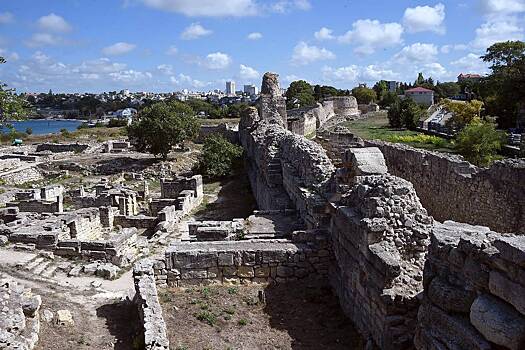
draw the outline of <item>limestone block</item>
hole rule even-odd
[[[270,273],[270,268],[268,267],[261,267],[259,268],[255,268],[254,273],[255,277],[265,278],[269,277]]]
[[[456,312],[469,313],[471,305],[476,297],[475,293],[471,291],[467,291],[451,285],[438,278],[434,278],[430,284],[428,290],[428,297],[437,306],[447,311]]]
[[[346,151],[344,162],[351,165],[351,171],[353,176],[378,175],[386,174],[388,171],[383,154],[377,147],[370,147],[366,148],[351,148]]]
[[[61,326],[70,326],[74,325],[74,321],[72,316],[69,310],[58,310],[57,312],[56,323]]]
[[[516,236],[514,237],[502,237],[498,239],[494,242],[494,246],[498,249],[503,259],[510,261],[519,265],[525,268],[525,236]]]
[[[498,299],[487,295],[480,295],[472,305],[470,313],[470,320],[474,327],[488,340],[494,343],[505,347],[512,350],[525,349],[525,318],[516,311],[513,307]]]
[[[111,279],[111,280],[116,278],[118,273],[120,270],[118,267],[112,264],[103,264],[98,266],[96,271],[96,275],[106,279]]]
[[[22,303],[22,307],[24,314],[28,317],[34,317],[40,308],[42,301],[40,296],[38,295],[34,295],[36,296],[32,296],[24,298],[23,297]]]
[[[293,267],[282,266],[278,266],[277,269],[277,277],[283,277],[285,278],[294,276],[294,271]]]
[[[254,271],[253,267],[249,266],[239,266],[237,270],[237,276],[243,278],[250,278],[254,277]]]
[[[489,279],[489,289],[491,293],[499,297],[512,305],[523,315],[525,315],[525,287],[511,281],[502,274],[496,271],[491,271]]]

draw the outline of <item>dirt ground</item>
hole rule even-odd
[[[164,318],[167,324],[171,349],[179,350],[192,349],[254,349],[333,350],[364,349],[363,342],[348,319],[341,312],[337,298],[325,284],[312,280],[271,286],[260,285],[242,286],[216,286],[189,288],[173,288],[159,291],[159,297],[163,306]],[[258,296],[261,291],[265,294],[265,303]]]

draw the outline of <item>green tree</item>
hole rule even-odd
[[[220,177],[230,175],[240,161],[243,151],[242,147],[231,143],[221,135],[217,134],[212,134],[205,139],[204,142],[203,149],[199,164],[199,169],[202,173],[211,177]]]
[[[388,83],[384,80],[382,80],[378,82],[373,86],[373,89],[376,93],[376,95],[379,101],[381,101],[386,94],[387,94],[389,90]]]
[[[199,129],[199,124],[192,109],[188,106],[180,102],[172,101],[167,103],[163,102],[158,103],[146,108],[139,113],[138,117],[128,128],[128,134],[130,138],[134,143],[139,151],[146,151],[156,156],[160,154],[164,160],[174,146],[181,145],[186,141],[196,137]]]
[[[19,120],[24,119],[29,111],[29,107],[27,101],[21,97],[16,94],[14,89],[8,88],[7,84],[0,81],[0,125],[6,125],[10,121],[15,120]],[[0,56],[0,64],[6,63],[6,60]]]
[[[357,100],[358,104],[368,104],[377,100],[377,96],[376,92],[372,89],[368,88],[364,86],[360,86],[353,89],[352,90],[352,94]]]
[[[483,106],[483,102],[477,100],[473,100],[468,102],[456,101],[446,99],[441,102],[441,105],[444,109],[453,114],[452,118],[447,121],[447,125],[453,128],[460,129],[464,128],[468,124],[475,118],[480,118]]]
[[[481,120],[480,118],[476,117],[456,136],[456,147],[459,153],[464,156],[465,159],[478,166],[489,166],[496,158],[497,153],[501,148],[505,140],[505,135],[503,132],[496,130],[495,124],[490,122]]]
[[[396,99],[389,109],[388,114],[389,125],[394,128],[399,128],[404,127],[410,129],[415,129],[419,124],[420,119],[424,116],[424,111],[415,101],[410,98],[406,98],[402,100]]]
[[[439,83],[439,81],[436,85],[435,90],[438,98],[441,99],[448,98],[459,95],[461,92],[461,87],[458,83],[454,82],[449,82]]]
[[[314,106],[316,103],[313,87],[307,82],[302,80],[292,82],[287,90],[285,95],[287,99],[287,108],[290,109],[296,108],[297,106],[302,107]]]
[[[498,116],[498,125],[503,128],[515,127],[519,109],[525,102],[525,43],[520,41],[508,41],[494,44],[488,48],[485,55],[481,57],[485,62],[490,63],[492,72],[487,78],[482,80],[479,84],[480,88],[480,93],[487,105],[486,109],[488,113]]]
[[[395,102],[399,102],[399,98],[397,94],[394,92],[387,91],[382,97],[380,101],[379,102],[379,106],[380,104],[381,108],[387,108],[392,106]]]

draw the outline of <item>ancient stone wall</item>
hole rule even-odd
[[[417,349],[441,349],[445,350],[460,349],[525,349],[525,237],[491,232],[488,228],[450,222],[434,226],[425,267],[423,300],[419,312],[415,343]]]
[[[198,136],[195,142],[200,143],[204,142],[205,138],[213,134],[217,134],[222,136],[226,139],[232,143],[237,144],[239,143],[238,132],[238,125],[231,125],[224,123],[217,125],[201,125]]]
[[[349,132],[347,128],[339,126],[332,129],[328,129],[318,130],[316,137],[316,141],[324,148],[328,156],[337,167],[341,166],[343,157],[347,149],[351,147],[364,147],[364,141],[360,138]]]
[[[135,293],[134,301],[137,306],[142,327],[144,350],[168,350],[169,346],[166,325],[162,315],[162,308],[159,301],[156,287],[152,261],[145,259],[136,264],[133,271],[133,275],[136,295]]]
[[[164,258],[156,263],[156,275],[157,283],[161,285],[180,286],[216,283],[237,283],[254,282],[261,283],[284,282],[309,277],[326,277],[332,257],[328,237],[324,234],[316,232],[317,240],[315,244],[311,242],[296,242],[285,240],[257,240],[213,242],[180,243],[167,249]]]
[[[71,143],[73,144],[50,143],[44,143],[38,145],[35,152],[51,151],[49,152],[56,153],[71,152],[80,153],[85,151],[90,146],[86,144]]]
[[[367,145],[375,145],[381,149],[385,157],[390,173],[412,182],[422,203],[432,216],[440,221],[451,220],[473,224],[487,226],[498,232],[516,232],[525,233],[525,160],[513,160],[497,161],[489,168],[479,168],[455,156],[450,156],[439,153],[415,149],[409,146],[376,141],[368,141]]]

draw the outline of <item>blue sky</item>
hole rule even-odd
[[[239,86],[246,83],[260,84],[261,74],[268,70],[279,73],[284,86],[296,79],[350,89],[362,81],[371,84],[379,79],[413,81],[419,71],[440,81],[454,80],[459,73],[486,73],[489,69],[478,59],[488,45],[498,41],[523,39],[525,24],[525,0],[462,0],[458,1],[380,0],[364,1],[348,0],[34,0],[0,0],[0,54],[9,61],[0,67],[0,79],[19,91],[94,92],[127,89],[134,91],[173,91],[182,89],[201,90],[224,89],[225,80],[234,79]]]

